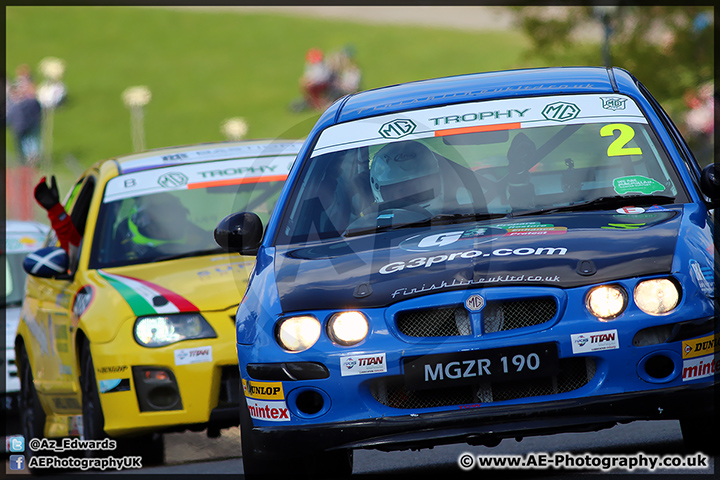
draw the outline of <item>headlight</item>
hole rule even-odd
[[[612,285],[606,285],[594,288],[589,293],[586,300],[586,305],[591,314],[602,320],[609,320],[615,318],[625,309],[627,298],[625,291],[620,287]]]
[[[320,322],[315,318],[311,316],[299,316],[297,317],[290,317],[281,321],[277,328],[277,339],[280,346],[287,350],[295,352],[306,350],[316,343],[319,338],[321,330]]]
[[[357,344],[367,336],[369,329],[368,321],[362,313],[354,311],[338,313],[332,316],[328,324],[328,334],[334,342],[344,346],[349,346]]]
[[[188,314],[158,315],[139,317],[136,321],[134,327],[134,337],[139,344],[146,347],[159,347],[186,340],[204,338],[217,338],[216,333],[206,320],[198,313],[190,313]]]
[[[637,306],[644,312],[651,315],[662,315],[674,309],[679,304],[680,293],[676,285],[671,281],[667,279],[653,279],[640,282],[635,288],[634,293],[634,299]]]

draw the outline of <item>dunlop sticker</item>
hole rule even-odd
[[[255,399],[274,400],[285,400],[282,382],[267,382],[247,381],[242,378],[243,391],[246,397]]]
[[[682,358],[684,359],[698,357],[720,351],[720,334],[710,335],[700,338],[684,341],[682,347]]]

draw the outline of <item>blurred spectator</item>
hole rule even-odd
[[[310,108],[317,110],[324,110],[335,100],[348,94],[357,92],[360,88],[361,72],[354,60],[354,47],[347,46],[339,51],[331,53],[326,59],[322,51],[316,48],[310,48],[306,54],[304,71],[300,81],[301,90],[304,98],[294,100],[289,108],[294,111],[300,111]]]
[[[30,94],[35,95],[35,83],[32,78],[31,70],[28,64],[20,64],[16,69],[16,77],[12,87],[16,90],[21,91],[26,91]]]
[[[60,105],[67,98],[67,89],[62,79],[65,69],[65,63],[60,59],[53,57],[46,57],[40,63],[38,67],[44,78],[37,91],[37,97],[44,109],[53,109]]]
[[[6,110],[6,121],[14,136],[16,152],[22,164],[33,166],[37,164],[40,157],[41,147],[41,142],[40,138],[41,130],[42,108],[35,94],[36,90],[28,71],[19,67],[17,79],[10,88],[8,106]]]
[[[700,87],[697,92],[688,92],[684,97],[685,102],[690,110],[685,114],[684,121],[686,133],[688,137],[688,141],[699,162],[704,165],[713,162],[712,158],[714,127],[714,86],[713,82],[708,82]]]
[[[328,107],[327,95],[330,84],[332,73],[325,62],[323,53],[320,49],[314,48],[310,48],[306,54],[306,61],[303,74],[300,80],[300,83],[304,98],[309,106],[319,110]]]
[[[328,61],[332,73],[332,77],[330,91],[330,97],[334,100],[343,96],[359,91],[361,82],[361,71],[354,60],[355,51],[353,46],[347,45],[339,51],[332,54]]]

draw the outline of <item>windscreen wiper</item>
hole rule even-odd
[[[348,230],[343,233],[343,237],[348,237],[404,228],[409,228],[436,225],[441,225],[461,223],[469,221],[476,221],[507,217],[507,213],[499,213],[480,212],[476,213],[439,214],[419,221],[397,224],[382,224],[372,227]]]
[[[552,213],[570,211],[582,211],[612,209],[630,205],[635,206],[672,204],[676,198],[659,195],[639,195],[621,196],[617,196],[610,196],[600,197],[589,201],[568,205],[527,211],[515,212],[511,213],[511,217],[516,217],[547,214]]]

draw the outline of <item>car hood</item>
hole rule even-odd
[[[101,280],[105,282],[122,296],[136,316],[160,313],[170,313],[188,311],[221,311],[238,304],[245,290],[249,274],[254,264],[255,258],[224,255],[188,258],[148,264],[96,270]]]
[[[308,246],[277,247],[275,269],[280,302],[284,312],[304,310],[382,307],[398,301],[439,292],[472,288],[515,285],[549,286],[567,288],[644,275],[670,273],[681,217],[682,205],[644,209],[626,208],[611,212],[579,212],[395,230]]]

